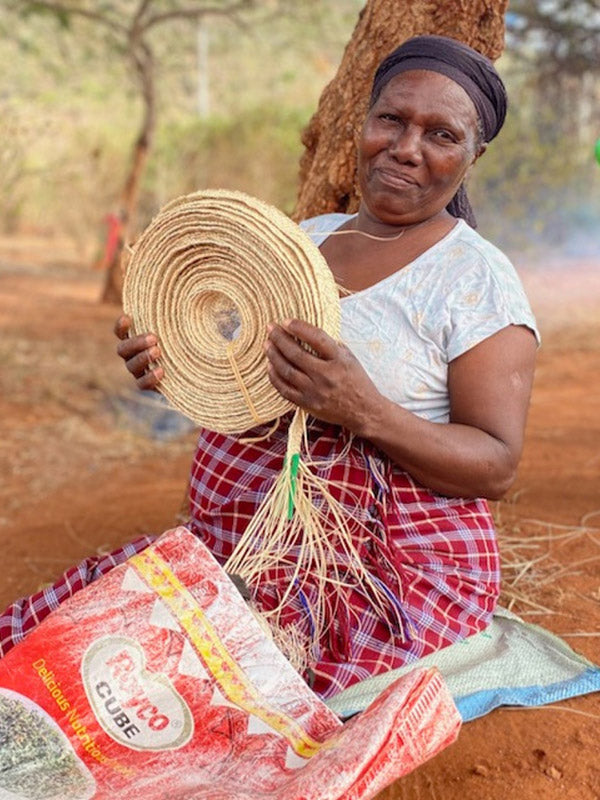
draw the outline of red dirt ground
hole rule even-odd
[[[97,303],[102,276],[76,265],[76,256],[57,241],[0,240],[0,417],[3,426],[0,441],[0,528],[5,563],[0,605],[36,589],[88,554],[112,547],[145,532],[159,532],[172,526],[184,501],[187,472],[194,445],[193,433],[174,443],[153,442],[127,429],[108,400],[131,386],[115,351],[112,325],[119,309]],[[571,646],[600,663],[600,489],[600,264],[590,262],[521,270],[543,333],[524,455],[517,484],[496,511],[502,530],[520,530],[524,537],[545,531],[555,536],[573,530],[574,536],[547,544],[551,559],[519,585],[528,597],[554,613],[541,613],[534,607],[517,603],[518,612],[539,612],[527,618],[558,633],[592,632],[595,636],[566,637]],[[379,797],[385,800],[600,800],[600,693],[537,710],[500,710],[464,726],[457,743]],[[583,520],[590,530],[576,530]],[[542,520],[546,527],[526,521]]]

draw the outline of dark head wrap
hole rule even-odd
[[[403,72],[413,70],[429,70],[445,75],[462,87],[473,102],[480,122],[484,141],[489,142],[498,134],[504,122],[507,108],[507,97],[503,82],[489,59],[461,42],[443,36],[423,35],[407,40],[382,61],[376,72],[371,93],[371,105],[375,103],[385,85],[394,77]],[[464,218],[472,227],[476,227],[475,218],[462,184],[447,208],[453,216]]]

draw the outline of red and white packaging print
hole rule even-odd
[[[11,723],[14,738],[3,743],[0,724],[0,800],[129,800],[137,795],[147,800],[328,800],[369,798],[456,739],[461,720],[441,677],[435,670],[418,670],[392,684],[367,710],[344,724],[312,692],[264,632],[235,587],[205,547],[183,526],[164,534],[154,544],[67,601],[0,662],[0,710]]]

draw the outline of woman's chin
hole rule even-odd
[[[387,225],[400,226],[411,225],[425,220],[434,215],[438,211],[431,211],[425,206],[420,206],[401,198],[384,196],[365,204],[368,214],[375,220]]]

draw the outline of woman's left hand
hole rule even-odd
[[[360,363],[345,345],[337,342],[320,328],[299,320],[290,320],[280,324],[269,325],[265,347],[269,377],[272,384],[284,398],[301,407],[319,419],[342,426],[360,435],[382,397]],[[307,351],[301,343],[308,345],[313,352]]]

